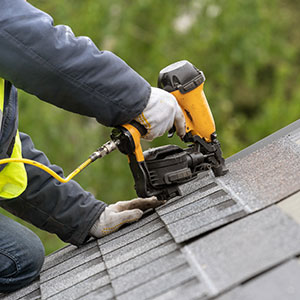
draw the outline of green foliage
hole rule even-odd
[[[178,60],[186,59],[205,72],[206,78],[205,91],[215,118],[219,138],[226,157],[298,119],[300,114],[300,94],[298,65],[300,60],[299,18],[297,14],[300,4],[291,0],[189,0],[185,1],[131,0],[98,1],[92,0],[81,1],[76,0],[32,0],[31,3],[53,16],[55,24],[68,24],[76,34],[89,36],[99,48],[113,51],[151,83],[155,87],[159,70],[169,64]],[[45,152],[53,163],[62,166],[66,173],[70,172],[100,145],[109,139],[110,129],[100,126],[96,121],[66,112],[42,102],[29,95],[20,92],[20,129],[31,135],[37,147]],[[97,162],[77,177],[77,181],[86,189],[92,192],[99,198],[109,203],[134,197],[133,181],[125,157],[116,151],[102,160]],[[162,137],[152,142],[152,147],[168,143],[181,143],[177,138],[169,139]],[[62,245],[52,246],[56,243],[49,234],[50,245],[46,244],[48,252]],[[48,235],[39,231],[39,234],[46,242]],[[143,147],[148,148],[150,143],[145,143]]]

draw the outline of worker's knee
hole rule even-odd
[[[27,234],[23,241],[18,240],[18,243],[22,242],[21,243],[16,251],[10,251],[7,249],[0,249],[0,291],[5,293],[14,291],[19,289],[31,283],[39,274],[44,261],[44,248],[41,242],[37,236],[33,233],[27,233]]]
[[[13,276],[17,273],[18,267],[17,268],[17,263],[14,259],[14,258],[10,256],[11,255],[5,253],[0,253],[0,263],[1,261],[0,269],[0,273],[1,277],[5,278]],[[0,251],[1,252],[1,249]]]
[[[44,262],[45,253],[43,245],[39,238],[34,234],[32,233],[34,237],[31,244],[28,249],[27,253],[25,257],[26,262],[23,261],[23,272],[26,272],[31,279],[32,280],[34,280],[39,274],[41,269]]]

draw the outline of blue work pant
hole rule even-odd
[[[5,293],[11,292],[21,288],[31,283],[38,276],[44,261],[44,248],[40,240],[33,232],[16,222],[1,214],[0,215],[0,292]]]

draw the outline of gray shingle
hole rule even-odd
[[[85,294],[78,299],[82,300],[97,300],[95,299],[108,300],[115,299],[115,297],[113,291],[113,290],[110,284],[107,285],[96,290],[88,293],[89,294]]]
[[[86,251],[79,253],[66,259],[65,261],[61,262],[54,266],[43,271],[40,276],[40,282],[43,283],[46,281],[56,277],[64,273],[69,272],[73,269],[86,263],[97,258],[100,258],[100,254],[99,250],[98,245],[94,243],[94,245],[92,248],[88,248]]]
[[[180,190],[182,194],[183,195],[187,195],[195,191],[197,191],[200,193],[202,193],[209,189],[213,188],[216,184],[214,180],[214,176],[213,176],[211,171],[205,171],[207,172],[200,173],[197,177],[197,178],[180,186]],[[173,202],[177,201],[174,198],[172,202]]]
[[[56,300],[68,300],[83,299],[86,294],[93,292],[97,295],[94,299],[112,299],[113,291],[110,285],[110,280],[106,272],[100,272],[84,280],[77,283],[74,283],[67,288],[56,292],[58,293],[50,295],[49,299],[47,295],[43,295],[43,299]]]
[[[300,155],[295,151],[295,146],[291,146],[291,143],[287,137],[283,137],[278,140],[256,151],[241,159],[228,163],[229,173],[217,179],[227,187],[229,191],[235,194],[250,206],[251,211],[255,211],[274,203],[300,190],[300,182],[299,178],[300,170]]]
[[[107,267],[111,268],[126,261],[138,256],[167,242],[168,241],[172,240],[172,238],[165,228],[162,228],[148,235],[143,237],[136,241],[129,244],[125,245],[121,248],[111,252],[104,255],[103,254],[103,258]],[[102,247],[100,244],[100,249],[102,253]]]
[[[68,259],[74,256],[81,255],[79,254],[83,253],[89,249],[96,246],[96,240],[91,240],[90,242],[79,248],[75,246],[71,245],[69,245],[53,253],[45,258],[45,261],[43,266],[42,271],[44,271],[58,264],[62,263]]]
[[[199,235],[208,231],[216,228],[224,224],[231,222],[236,219],[240,218],[246,215],[246,213],[243,208],[240,204],[233,201],[228,201],[224,203],[223,202],[224,206],[219,206],[223,203],[220,203],[212,207],[205,209],[194,214],[192,210],[187,206],[180,210],[177,215],[180,215],[181,211],[183,215],[189,215],[188,217],[182,218],[178,217],[177,219],[171,215],[169,220],[174,221],[166,226],[177,243],[183,242],[191,238]],[[197,204],[201,207],[202,204],[200,200]],[[164,217],[161,218],[164,220]],[[231,204],[231,206],[227,205]],[[224,199],[223,197],[220,198]]]
[[[196,180],[188,183],[185,185],[190,185],[194,183],[199,189],[195,190],[187,195],[176,201],[157,209],[157,213],[158,213],[176,242],[179,243],[186,241],[199,235],[240,218],[248,214],[249,209],[245,203],[234,194],[236,193],[230,193],[222,182],[218,181],[211,172],[206,172],[208,173],[202,174]]]
[[[283,210],[286,214],[293,218],[296,222],[300,224],[300,191],[299,191],[286,199],[278,203],[277,206]]]
[[[39,290],[36,290],[32,292],[21,298],[19,299],[22,300],[39,300],[41,299],[41,295]]]
[[[184,284],[188,281],[192,280],[196,280],[194,274],[188,265],[183,265],[169,272],[155,278],[155,279],[151,280],[144,284],[139,286],[138,287],[116,297],[119,300],[137,299],[138,300],[151,299],[164,293],[174,288],[176,288],[182,284]],[[204,285],[201,285],[203,292],[208,288]]]
[[[55,277],[52,279],[44,282],[40,285],[42,297],[44,299],[52,296],[58,293],[60,293],[64,290],[71,287],[92,276],[101,272],[106,271],[105,265],[100,258],[92,260],[85,264],[78,267],[74,268],[67,272]]]
[[[205,278],[214,294],[232,286],[248,279],[270,268],[291,257],[300,253],[300,226],[284,214],[279,208],[273,206],[233,223],[210,234],[196,241],[185,247],[188,257],[198,269],[200,274]]]
[[[295,148],[300,150],[300,130],[299,128],[295,130],[293,132],[289,133],[287,137],[294,143],[297,145],[295,146],[299,146]]]
[[[209,298],[205,289],[201,288],[201,285],[198,280],[194,278],[184,283],[182,283],[178,286],[169,290],[162,294],[152,299],[155,300],[194,300],[204,300]]]
[[[144,284],[147,284],[147,282],[153,280],[161,275],[179,267],[180,266],[186,264],[186,260],[180,251],[174,251],[151,262],[126,274],[126,276],[121,276],[116,279],[112,280],[112,285],[115,291],[116,295],[120,294]]]
[[[177,243],[181,243],[189,240],[207,232],[215,230],[219,227],[232,222],[241,218],[247,215],[247,213],[243,210],[236,209],[238,210],[236,211],[231,211],[231,213],[226,213],[223,218],[211,220],[213,221],[199,227],[192,223],[194,219],[195,220],[197,221],[199,220],[199,216],[192,216],[189,221],[191,225],[191,226],[181,231],[177,231],[177,227],[174,230],[175,239]],[[175,225],[171,225],[169,226],[170,230],[173,230],[172,226],[176,226]],[[176,225],[177,226],[181,226],[180,222],[179,221]]]
[[[239,299],[248,300],[294,300],[299,299],[300,291],[299,279],[300,277],[300,264],[295,260],[293,260],[275,268],[264,274],[255,278],[243,285],[217,298],[219,300],[241,300]]]
[[[77,250],[78,248],[72,245],[69,245],[56,251],[45,257],[45,260],[43,265],[42,270],[43,271],[59,263],[64,261],[65,257],[70,257],[76,253],[75,255],[77,255]]]
[[[157,208],[156,210],[160,217],[164,216],[166,214],[170,213],[190,204],[201,200],[211,196],[212,198],[215,193],[224,193],[224,195],[228,194],[221,189],[218,185],[216,185],[212,187],[203,192],[204,191],[201,192],[197,190],[187,195],[183,196],[175,201],[169,202],[162,206]]]
[[[8,300],[25,300],[29,299],[31,300],[39,299],[41,298],[40,287],[39,278],[32,283],[32,284],[17,291],[9,294],[0,294],[0,298],[1,300],[3,295],[3,299]]]
[[[125,274],[131,271],[139,268],[161,257],[162,256],[166,255],[173,251],[178,249],[180,247],[172,240],[169,241],[142,254],[112,268],[108,269],[108,272],[110,276],[111,280],[112,280]]]
[[[102,243],[101,239],[99,239],[99,246],[101,250],[102,255],[104,255],[111,252],[123,247],[138,240],[146,235],[158,230],[159,229],[164,227],[164,225],[160,220],[157,215],[156,215],[155,219],[151,221],[144,224],[142,224],[133,231],[132,230],[124,232],[123,235],[119,236],[119,237],[109,241],[105,243]],[[151,215],[151,219],[153,218]]]
[[[174,210],[170,213],[166,214],[161,217],[165,224],[170,225],[168,224],[176,223],[178,220],[183,219],[195,214],[199,214],[212,209],[222,210],[223,208],[230,207],[234,206],[236,203],[229,195],[225,194],[223,190],[218,191],[213,193],[179,209]],[[199,194],[198,197],[199,199]]]

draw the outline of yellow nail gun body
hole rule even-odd
[[[175,96],[184,114],[186,123],[186,133],[183,139],[184,142],[191,143],[188,148],[184,149],[174,145],[168,145],[143,151],[140,142],[141,137],[146,133],[146,129],[137,122],[132,122],[114,129],[111,136],[113,141],[117,142],[117,146],[120,151],[128,156],[130,166],[135,182],[135,188],[138,196],[143,197],[156,196],[160,199],[169,199],[181,194],[178,185],[191,180],[196,177],[198,173],[211,169],[217,177],[223,175],[227,172],[222,154],[220,144],[217,139],[214,120],[206,98],[203,89],[205,79],[204,74],[187,61],[180,61],[165,68],[159,73],[158,86],[171,93]]]
[[[186,133],[189,133],[194,136],[199,136],[203,138],[208,142],[211,142],[211,135],[216,131],[213,117],[205,95],[203,89],[205,78],[203,72],[196,69],[193,65],[186,61],[180,61],[169,66],[163,69],[160,73],[158,81],[158,86],[173,94],[178,102],[184,113],[186,124]]]

